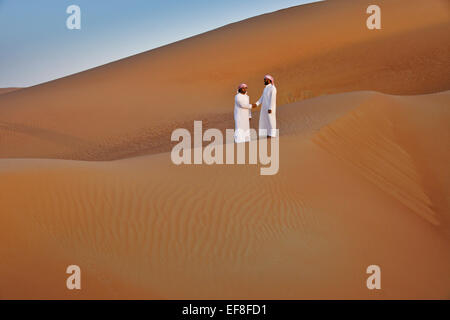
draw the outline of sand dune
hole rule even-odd
[[[342,0],[300,6],[239,22],[195,37],[72,76],[0,96],[0,299],[182,298],[187,299],[245,298],[288,299],[381,299],[450,298],[450,242],[449,109],[450,93],[448,49],[449,18],[447,1],[377,1],[383,11],[383,31],[371,32],[365,28],[367,0]],[[205,120],[204,127],[231,128],[234,87],[243,80],[249,83],[252,100],[261,92],[261,77],[270,71],[276,77],[279,93],[278,121],[280,128],[280,172],[273,176],[259,176],[259,165],[174,166],[170,159],[170,133],[180,126],[192,130],[193,120]],[[82,267],[82,291],[67,291],[65,270],[70,263]],[[382,268],[382,291],[368,291],[366,267],[375,263]],[[263,37],[273,38],[273,47],[265,51],[260,45]],[[246,51],[233,50],[243,42],[239,35],[245,34]]]
[[[3,94],[15,91],[20,89],[22,88],[16,88],[10,87],[12,88],[0,88],[0,95]]]
[[[249,83],[251,100],[258,99],[263,86],[261,78],[267,73],[273,73],[280,88],[277,102],[281,105],[320,95],[350,91],[369,90],[392,94],[418,94],[438,92],[450,89],[448,79],[450,68],[448,61],[450,27],[447,1],[409,1],[407,6],[403,1],[380,1],[379,5],[383,8],[383,30],[369,31],[366,26],[367,0],[330,1],[295,7],[232,24],[204,34],[66,78],[22,90],[0,98],[0,157],[57,158],[80,160],[109,160],[116,159],[162,151],[173,129],[200,119],[216,123],[226,119],[229,127],[233,125],[231,113],[236,85],[244,81]],[[262,39],[270,39],[272,46],[262,45]],[[239,50],[244,41],[246,50]]]
[[[449,151],[434,149],[435,139],[448,135],[449,114],[445,104],[450,93],[420,96],[423,105],[410,106],[414,98],[386,96],[369,91],[318,98],[286,106],[279,113],[289,113],[297,124],[297,131],[292,126],[289,134],[281,137],[280,172],[276,175],[262,179],[256,166],[174,166],[167,153],[107,162],[88,162],[57,160],[28,160],[6,159],[0,161],[0,197],[3,213],[0,217],[2,253],[8,263],[1,265],[0,297],[43,298],[370,298],[448,298],[450,283],[445,276],[450,267],[448,215],[450,207],[442,192],[450,187],[449,180],[441,175],[449,159]],[[75,295],[64,288],[64,267],[73,263],[78,264],[86,274],[87,287]],[[378,263],[383,269],[383,292],[374,294],[365,288],[365,267]],[[344,113],[322,128],[321,119],[333,107]],[[432,122],[422,115],[429,112],[443,120]],[[341,106],[346,100],[360,101],[350,109]],[[405,118],[396,132],[387,125]],[[412,132],[425,140],[403,141]],[[424,159],[417,157],[426,149],[435,150]],[[351,153],[350,142],[361,151]]]
[[[353,163],[370,180],[429,221],[434,224],[439,224],[438,220],[433,209],[433,205],[422,185],[423,177],[431,178],[433,174],[425,169],[435,168],[434,173],[436,178],[447,172],[450,153],[442,148],[439,143],[434,143],[435,148],[419,145],[426,129],[426,140],[437,141],[448,141],[450,131],[447,126],[450,120],[449,97],[449,92],[435,96],[429,96],[409,98],[379,96],[371,100],[362,107],[356,109],[345,116],[325,127],[314,137],[314,141],[325,149],[346,161]],[[412,129],[409,125],[412,120],[415,124],[423,114],[425,107],[429,116],[420,120],[422,132]],[[440,182],[438,189],[442,190],[446,189],[444,177]],[[410,107],[408,101],[419,102],[422,106]],[[443,210],[449,207],[449,203],[440,203],[439,207]],[[427,154],[421,162],[413,156]],[[424,169],[418,166],[427,166]]]

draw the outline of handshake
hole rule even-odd
[[[259,106],[255,103],[253,103],[252,106],[252,108],[256,108]],[[271,109],[269,109],[268,112],[270,115],[272,113]]]

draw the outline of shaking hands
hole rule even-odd
[[[259,106],[255,103],[253,103],[252,106],[252,108],[256,108]],[[269,109],[268,112],[270,115],[272,112],[272,110]]]

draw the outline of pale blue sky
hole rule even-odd
[[[189,37],[227,24],[272,11],[315,1],[309,0],[230,0],[222,1],[200,0],[35,0],[0,0],[0,87],[20,87],[29,86],[59,78]],[[67,14],[65,9],[72,4],[78,5],[81,9],[81,30],[67,30],[66,25]]]

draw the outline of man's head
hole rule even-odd
[[[238,92],[242,94],[246,94],[247,92],[248,87],[247,86],[244,82],[243,84],[239,85],[238,90]]]
[[[270,75],[266,75],[264,78],[264,84],[266,85],[270,84],[274,84],[274,78]]]

